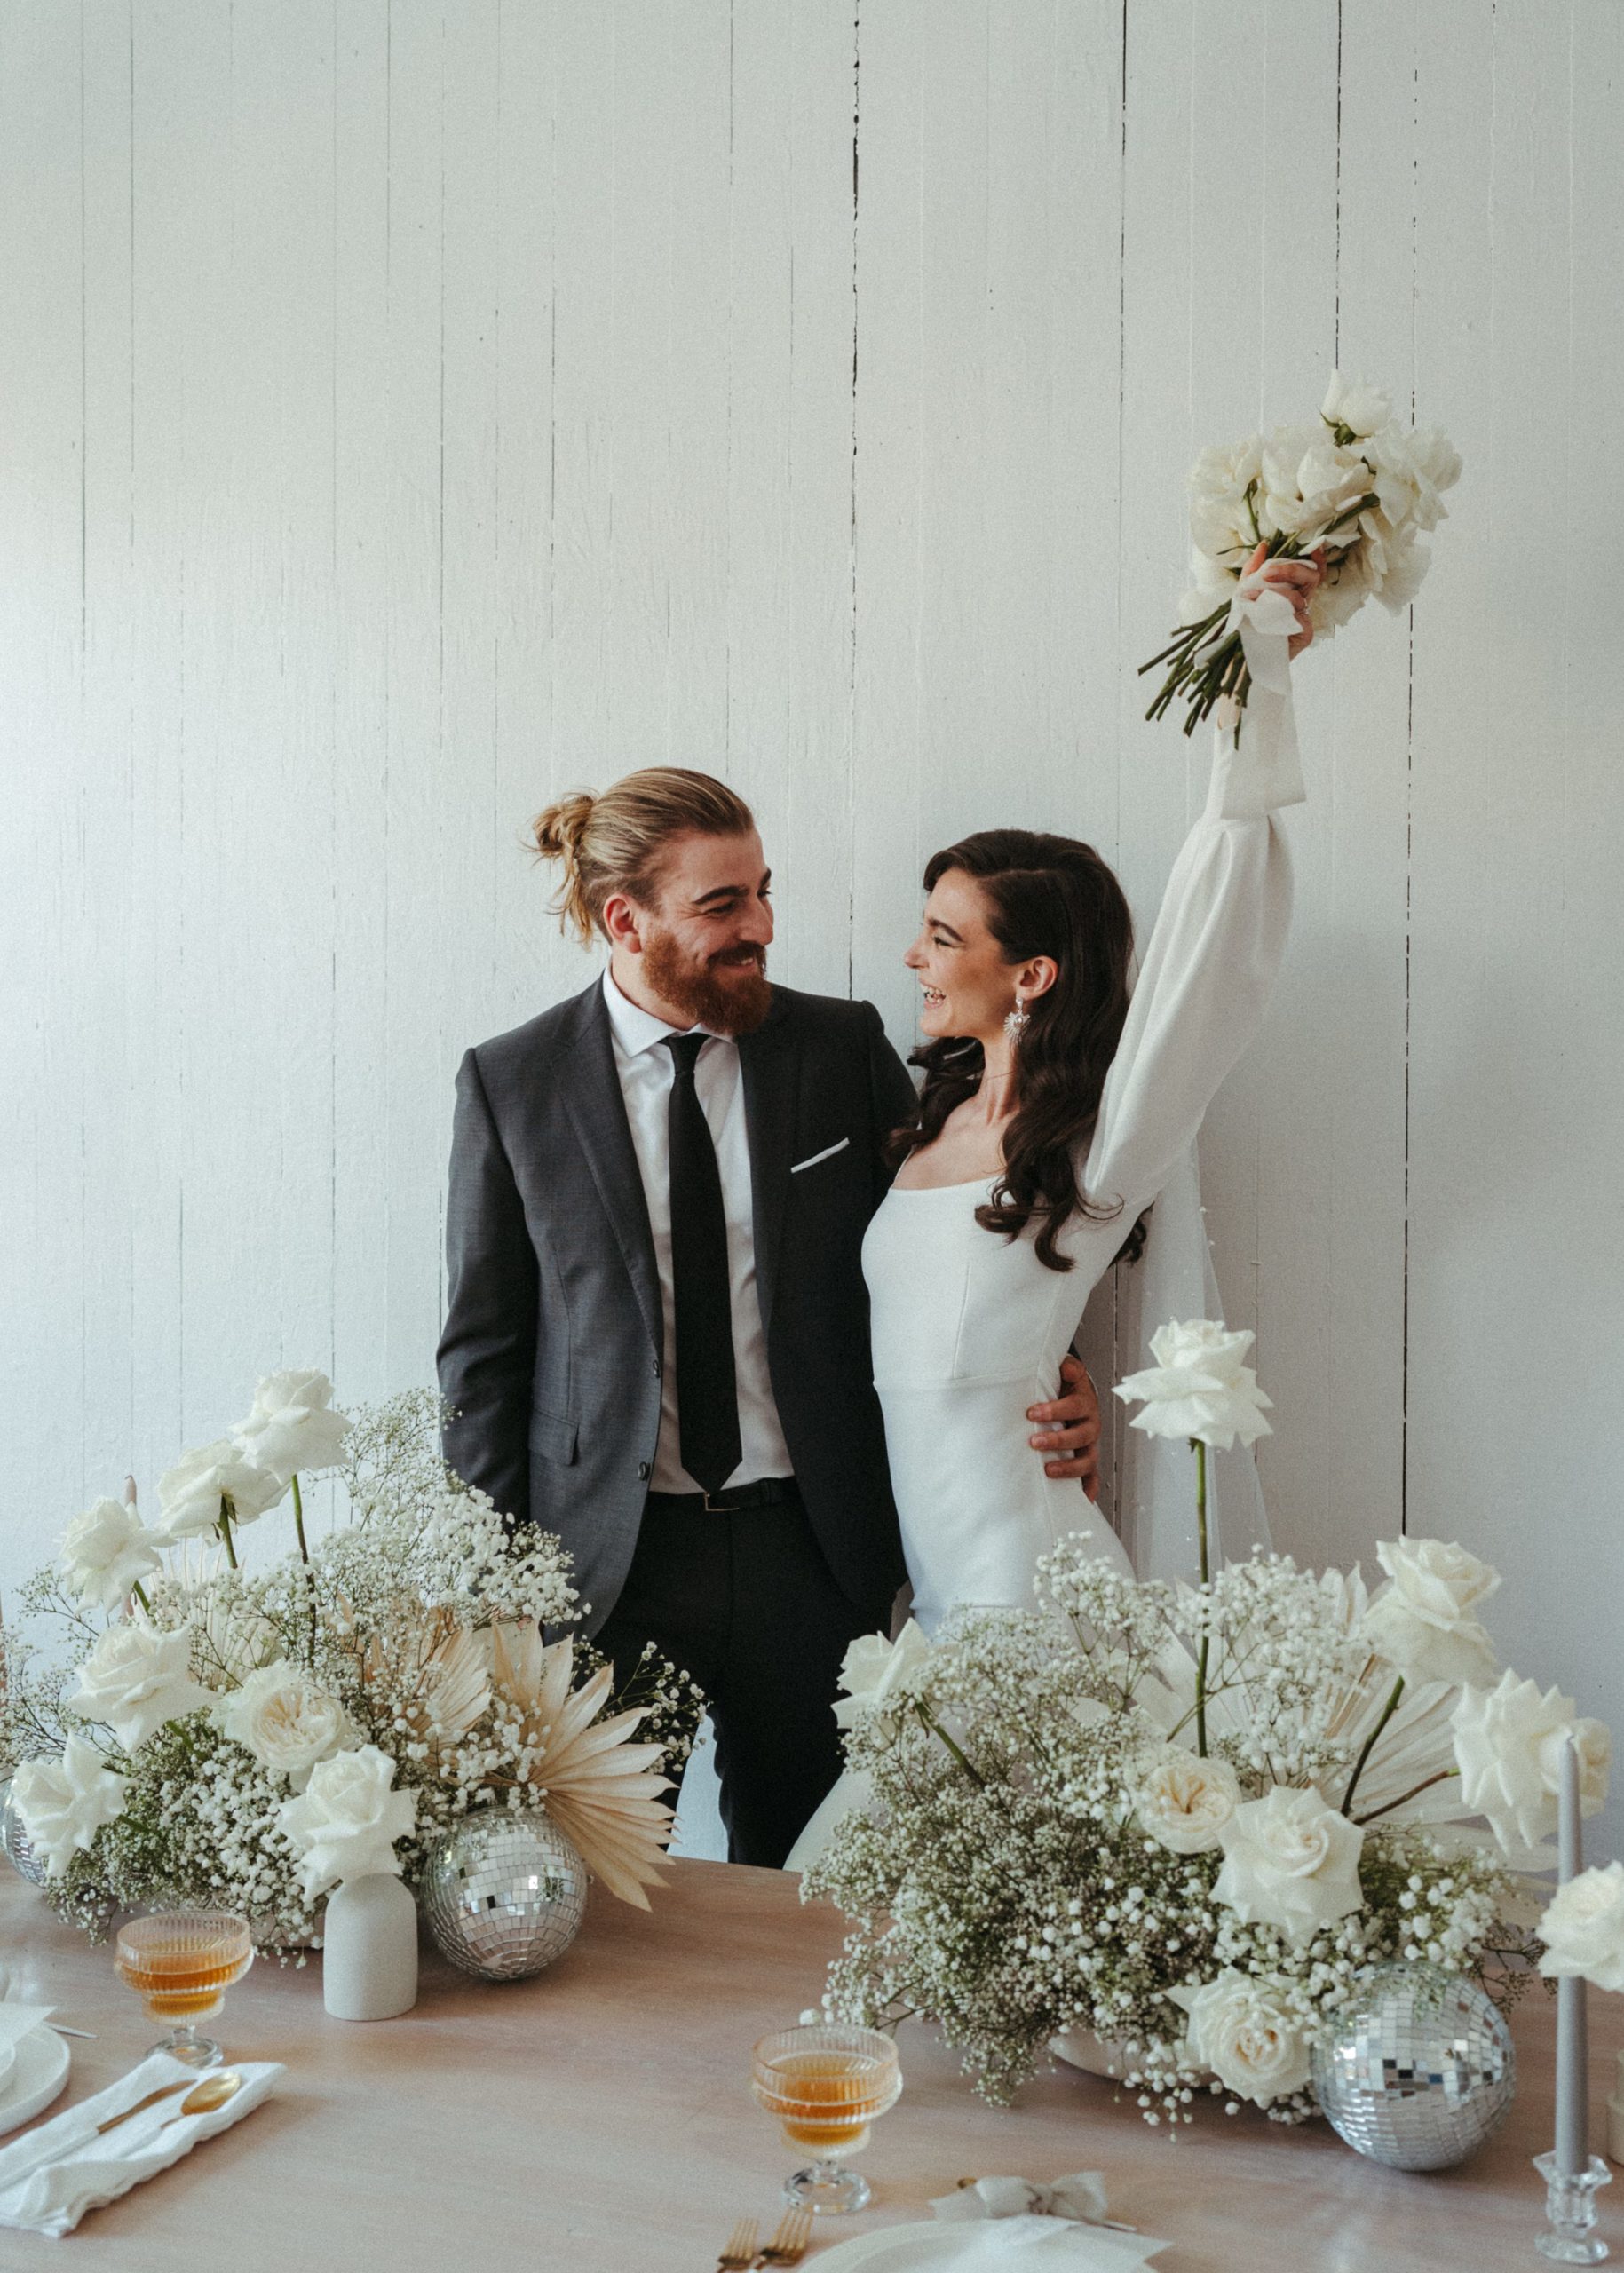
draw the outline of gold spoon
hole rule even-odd
[[[183,2083],[172,2084],[146,2096],[133,2106],[96,2126],[99,2136],[162,2099],[184,2090],[186,2095],[178,2108],[164,2119],[164,2123],[182,2117],[212,2111],[225,2103],[241,2089],[244,2079],[239,2071],[220,2069],[189,2088]]]

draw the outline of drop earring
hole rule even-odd
[[[1030,1021],[1030,1015],[1025,1009],[1018,996],[1014,1008],[1007,1014],[1003,1023],[1004,1031],[1011,1045],[1018,1046]]]

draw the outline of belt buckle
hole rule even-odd
[[[720,1504],[713,1500],[709,1492],[706,1490],[702,1493],[704,1511],[709,1513],[740,1512],[738,1503]]]

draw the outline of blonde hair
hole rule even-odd
[[[686,831],[721,836],[746,833],[756,826],[749,808],[736,793],[713,776],[680,767],[650,767],[629,774],[600,795],[576,790],[543,810],[531,824],[537,859],[558,862],[562,874],[552,906],[565,931],[574,929],[587,946],[600,928],[606,899],[618,891],[646,906],[659,886],[664,853],[673,837]]]

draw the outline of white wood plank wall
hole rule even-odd
[[[551,931],[520,832],[551,793],[664,757],[721,771],[755,801],[780,877],[782,978],[875,999],[906,1049],[914,994],[900,964],[926,853],[996,820],[1083,833],[1117,861],[1144,923],[1203,789],[1207,750],[1140,718],[1183,571],[1184,470],[1200,443],[1312,411],[1337,360],[1450,429],[1467,467],[1413,619],[1372,613],[1297,673],[1311,802],[1294,814],[1297,931],[1270,1026],[1214,1109],[1203,1155],[1227,1315],[1251,1327],[1279,1424],[1262,1462],[1277,1535],[1307,1559],[1363,1555],[1398,1527],[1460,1536],[1507,1570],[1494,1623],[1511,1659],[1620,1714],[1620,1335],[1623,768],[1612,695],[1624,458],[1613,403],[1624,356],[1624,10],[1603,0],[13,0],[0,14],[0,679],[5,1515],[0,1588],[11,1588],[88,1498],[218,1430],[273,1363],[328,1365],[349,1400],[430,1380],[441,1296],[441,1205],[454,1070],[463,1048],[583,984],[590,967]]]

